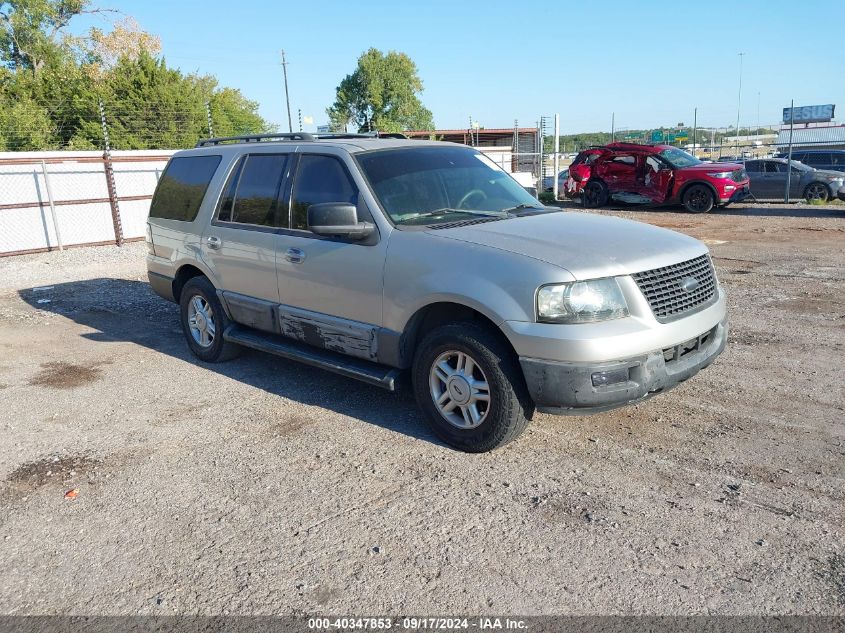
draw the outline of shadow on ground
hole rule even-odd
[[[56,313],[93,330],[80,336],[96,343],[130,342],[209,370],[276,395],[305,404],[318,406],[431,443],[442,445],[430,432],[415,404],[405,376],[399,381],[403,388],[393,393],[321,370],[263,353],[247,350],[237,359],[224,363],[203,363],[191,354],[184,339],[180,324],[178,306],[156,296],[145,281],[101,278],[53,285],[49,293],[50,303],[40,303],[48,293],[28,289],[19,291],[20,297],[35,309]]]

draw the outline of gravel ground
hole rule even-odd
[[[639,210],[602,210],[676,229],[707,241],[730,299],[730,346],[714,365],[673,391],[633,407],[590,417],[537,416],[520,440],[494,453],[467,456],[442,445],[427,431],[408,394],[394,394],[258,353],[218,366],[203,365],[188,354],[179,329],[176,307],[153,296],[146,283],[143,243],[0,259],[0,614],[281,614],[293,612],[455,614],[845,614],[845,395],[841,378],[845,364],[845,212],[840,208],[746,204],[706,216]]]

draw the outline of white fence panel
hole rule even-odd
[[[59,236],[64,246],[115,241],[115,231],[102,152],[22,152],[17,153],[0,153],[0,255],[59,248]],[[172,151],[120,151],[112,154],[115,189],[124,239],[140,239],[144,236],[150,201],[158,180]],[[41,161],[46,163],[59,231],[57,236]]]

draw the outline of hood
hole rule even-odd
[[[841,179],[845,178],[845,172],[832,170],[815,170],[805,173],[814,177],[821,177],[827,179]]]
[[[624,275],[682,262],[708,252],[703,243],[686,235],[647,224],[618,218],[578,212],[555,212],[451,228],[428,230],[430,234],[498,249],[543,261],[569,271],[576,280],[611,276]]]

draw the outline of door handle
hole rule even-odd
[[[213,236],[209,236],[206,241],[209,248],[216,250],[221,247],[222,243],[219,237]]]
[[[296,248],[288,248],[285,255],[286,260],[292,263],[302,263],[306,257],[305,252],[300,249]]]

